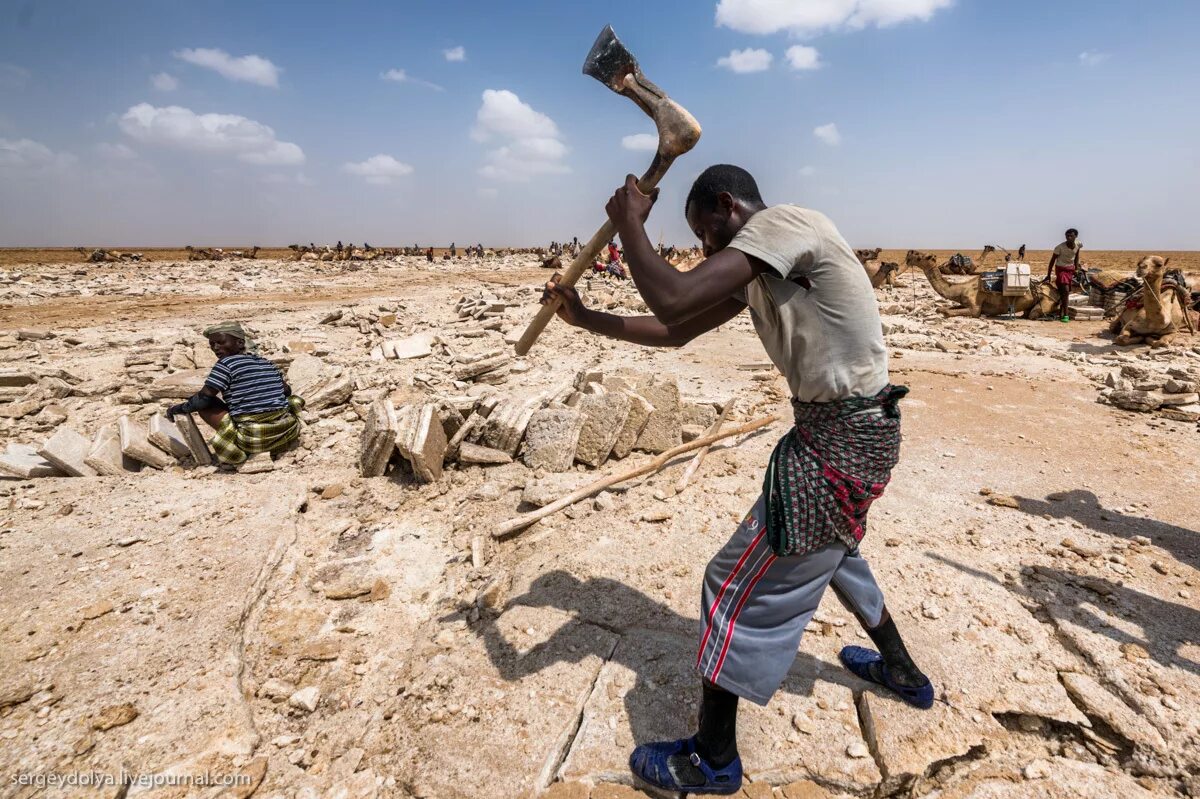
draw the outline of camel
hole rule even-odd
[[[224,254],[227,258],[244,259],[255,259],[260,247],[256,246],[247,251],[239,250],[234,250]]]
[[[224,251],[218,248],[195,248],[188,244],[185,249],[188,253],[188,261],[195,261],[208,260],[219,261],[225,257]]]
[[[77,247],[76,251],[84,255],[87,262],[94,263],[105,263],[120,262],[122,259],[122,254],[116,251],[100,249],[88,250],[82,247]]]
[[[899,269],[899,264],[892,262],[883,262],[872,266],[872,262],[877,261],[882,251],[882,247],[872,249],[855,249],[855,255],[869,276],[872,288],[879,288],[885,285],[894,286]]]
[[[1036,319],[1053,313],[1058,297],[1056,289],[1047,282],[1036,283],[1021,296],[1008,297],[997,291],[989,291],[984,288],[982,276],[977,275],[958,282],[947,281],[939,267],[936,256],[911,250],[906,255],[906,266],[922,270],[936,293],[962,307],[956,308],[939,308],[939,312],[946,316],[1002,316],[1010,312],[1022,314],[1025,318]]]
[[[968,256],[960,254],[939,268],[944,275],[964,275],[979,274],[986,271],[986,264],[989,258],[999,249],[1003,250],[994,245],[984,245],[980,255],[977,259],[973,260]],[[1006,263],[1012,258],[1005,249]]]
[[[874,274],[870,275],[872,288],[880,288],[884,286],[896,286],[896,276],[899,271],[899,264],[895,262],[882,262]]]
[[[863,266],[866,267],[867,263],[878,259],[883,248],[875,248],[873,249],[855,249],[855,255]]]
[[[1113,343],[1125,346],[1145,343],[1153,348],[1166,347],[1175,338],[1181,325],[1185,325],[1192,331],[1191,321],[1187,314],[1188,297],[1184,288],[1172,280],[1164,290],[1163,279],[1169,259],[1158,256],[1146,256],[1138,263],[1136,275],[1143,280],[1143,288],[1140,295],[1141,307],[1126,307],[1110,325],[1110,332],[1117,335]]]

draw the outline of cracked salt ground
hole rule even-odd
[[[753,499],[780,428],[716,445],[683,494],[674,489],[687,459],[499,541],[489,531],[524,508],[523,495],[557,490],[520,461],[485,467],[447,464],[441,480],[419,485],[403,472],[366,480],[356,475],[364,414],[383,395],[401,406],[472,393],[537,394],[588,368],[609,375],[622,368],[676,377],[684,398],[735,399],[730,423],[786,409],[785,385],[761,365],[765,358],[745,318],[682,350],[651,352],[586,338],[559,325],[495,385],[456,388],[454,365],[505,348],[541,271],[453,265],[445,272],[371,262],[359,272],[315,274],[317,293],[280,297],[275,279],[294,265],[260,261],[250,285],[188,305],[151,292],[201,283],[206,265],[174,267],[171,281],[146,279],[147,295],[66,307],[72,295],[23,296],[22,324],[61,324],[53,337],[19,338],[0,346],[2,403],[32,402],[42,409],[0,423],[20,443],[41,444],[60,423],[87,435],[127,414],[142,423],[198,362],[187,332],[255,305],[263,345],[336,390],[310,419],[305,446],[260,475],[222,475],[178,466],[96,477],[46,478],[0,483],[0,771],[242,772],[256,797],[635,797],[624,763],[634,742],[691,733],[697,690],[692,676],[700,574]],[[1200,551],[1194,517],[1200,458],[1182,443],[1196,428],[1160,410],[1134,413],[1095,401],[1114,371],[1133,390],[1174,396],[1200,363],[1191,350],[1113,352],[1086,323],[1068,326],[939,317],[926,290],[881,292],[895,379],[909,385],[901,468],[873,513],[865,549],[915,657],[935,677],[940,697],[931,712],[915,711],[843,671],[835,658],[842,645],[867,643],[849,613],[827,596],[781,691],[767,708],[747,707],[739,725],[751,797],[1132,797],[1199,795]],[[456,301],[479,291],[509,306],[423,358],[371,361],[372,342],[458,328]],[[557,475],[577,485],[647,457],[635,452],[623,462]],[[587,294],[602,303],[632,309],[622,291],[597,281]],[[333,306],[319,292],[356,297]],[[177,788],[153,796],[209,795]]]

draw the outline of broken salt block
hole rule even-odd
[[[0,370],[0,387],[25,387],[37,382],[36,376],[31,372],[25,370],[14,368],[4,368]]]
[[[155,413],[149,420],[148,438],[151,443],[174,456],[178,460],[190,459],[191,452],[175,423],[159,413]]]
[[[987,503],[994,506],[1004,507],[1016,509],[1020,508],[1018,500],[1011,496],[1003,494],[993,493],[988,496]]]
[[[406,338],[386,340],[382,344],[385,357],[391,359],[413,359],[426,357],[432,354],[432,348],[435,338],[435,334],[426,332],[414,335]]]
[[[100,429],[91,443],[84,462],[98,474],[105,475],[121,475],[138,471],[143,467],[140,462],[126,455],[122,451],[117,426],[110,424]]]
[[[189,414],[182,414],[177,416],[175,423],[181,437],[189,451],[193,462],[197,465],[211,465],[213,458],[204,435],[199,429],[193,417]]]
[[[457,459],[459,463],[471,465],[501,465],[511,463],[513,458],[507,453],[495,449],[465,442],[460,445]]]
[[[25,479],[42,477],[59,476],[63,474],[55,466],[38,454],[35,448],[31,445],[10,443],[4,454],[0,456],[0,475]]]
[[[154,399],[186,399],[201,390],[209,370],[197,369],[176,372],[157,379],[146,388],[147,393]]]
[[[543,469],[550,472],[566,472],[571,468],[585,419],[583,412],[569,408],[548,408],[538,410],[531,415],[525,433],[522,458],[525,464],[533,469]]]
[[[448,442],[434,402],[419,406],[408,406],[398,414],[396,445],[398,451],[410,464],[414,475],[423,482],[432,482],[441,478],[444,458]]]
[[[481,434],[481,440],[484,445],[515,455],[533,414],[543,405],[545,398],[542,394],[522,400],[511,398],[500,401],[488,415]]]
[[[678,446],[682,443],[682,425],[678,385],[674,379],[646,381],[638,385],[637,390],[654,408],[636,442],[633,448],[656,454],[661,453]]]
[[[576,407],[585,416],[574,455],[577,461],[597,468],[607,460],[631,411],[632,401],[628,395],[620,392],[582,395]]]
[[[140,462],[155,468],[164,469],[170,466],[175,462],[173,458],[151,443],[148,438],[145,430],[128,416],[123,416],[118,422],[118,430],[122,453]]]
[[[372,403],[367,412],[360,447],[360,469],[364,477],[373,477],[383,475],[395,445],[397,429],[397,418],[396,411],[390,399],[385,398]]]
[[[66,426],[60,426],[38,451],[39,455],[65,474],[72,476],[96,476],[96,470],[86,464],[85,460],[92,444],[88,439]]]
[[[620,459],[628,456],[634,447],[651,414],[654,410],[654,406],[641,395],[627,390],[625,394],[631,399],[630,411],[618,433],[617,437],[610,454],[614,458]]]

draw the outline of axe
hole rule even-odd
[[[583,73],[592,76],[615,92],[629,98],[655,121],[659,139],[657,151],[649,167],[637,182],[638,190],[647,195],[660,181],[676,158],[692,149],[699,140],[701,129],[694,117],[643,75],[636,59],[618,39],[611,26],[606,26],[598,36],[583,65]],[[602,249],[616,234],[615,225],[608,219],[583,248],[567,269],[558,283],[565,286],[574,286]],[[514,349],[518,355],[525,355],[558,310],[559,301],[552,300],[541,306]]]

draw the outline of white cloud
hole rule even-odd
[[[1078,57],[1081,64],[1086,67],[1094,67],[1106,61],[1110,58],[1110,54],[1102,52],[1089,50],[1080,53]]]
[[[841,135],[835,123],[828,124],[816,127],[813,131],[814,136],[824,143],[830,146],[837,146],[841,141]]]
[[[443,54],[446,61],[453,62],[461,62],[466,60],[465,49],[463,46],[454,46],[456,47],[442,50]]]
[[[549,116],[535,110],[511,91],[490,89],[483,92],[482,101],[471,136],[475,141],[486,142],[498,137],[504,143],[486,154],[487,162],[478,172],[485,178],[507,181],[523,182],[539,175],[569,173],[571,169],[561,162],[569,150],[561,140],[557,126]]]
[[[929,20],[937,11],[950,7],[955,0],[804,0],[719,0],[716,10],[716,24],[744,33],[769,34],[786,30],[794,35],[802,36],[840,29],[856,30],[871,26],[885,27],[911,20]]]
[[[182,49],[173,53],[176,58],[191,64],[213,70],[229,80],[242,81],[273,88],[278,88],[278,80],[281,69],[267,59],[257,55],[250,55],[235,57],[222,50],[213,48]]]
[[[816,173],[816,168],[810,165],[806,165],[799,170],[799,175],[803,177],[810,177]]]
[[[487,141],[494,135],[516,138],[557,138],[559,134],[556,124],[549,116],[536,111],[511,91],[490,89],[483,92],[481,106],[477,114],[476,124],[471,136],[477,141]]]
[[[819,53],[816,48],[802,45],[796,45],[791,47],[786,51],[785,55],[792,70],[798,71],[819,69],[823,65],[819,58]]]
[[[764,71],[770,67],[773,57],[771,53],[763,49],[748,48],[743,50],[732,50],[729,55],[718,59],[717,65],[728,69],[735,73],[742,74]]]
[[[238,115],[213,113],[197,114],[189,109],[177,106],[157,107],[143,102],[127,110],[118,123],[123,132],[139,142],[182,150],[232,155],[244,162],[256,165],[279,166],[303,164],[306,159],[302,150],[297,144],[277,140],[273,128]]]
[[[23,89],[28,83],[31,77],[31,73],[28,69],[12,64],[0,63],[0,88],[18,89]]]
[[[135,151],[126,145],[121,143],[105,143],[98,143],[95,148],[98,154],[107,159],[115,161],[128,160],[136,159],[137,155]]]
[[[622,145],[625,149],[636,151],[648,151],[653,152],[657,150],[659,141],[657,134],[641,133],[624,136],[621,141]]]
[[[362,177],[369,183],[377,185],[386,185],[391,183],[397,178],[411,174],[414,170],[411,165],[397,161],[394,157],[384,154],[379,154],[357,163],[347,163],[342,166],[343,170],[351,174]]]
[[[27,170],[53,170],[64,169],[74,164],[77,160],[75,156],[67,152],[56,153],[46,146],[38,142],[25,138],[14,140],[0,138],[0,168]]]
[[[380,75],[381,79],[388,81],[400,83],[408,83],[421,86],[438,91],[443,91],[443,87],[437,84],[410,76],[404,69],[397,69],[393,68],[388,70]]]
[[[157,90],[166,92],[175,91],[179,86],[179,82],[177,78],[165,72],[161,72],[151,76],[151,81],[152,87]]]

